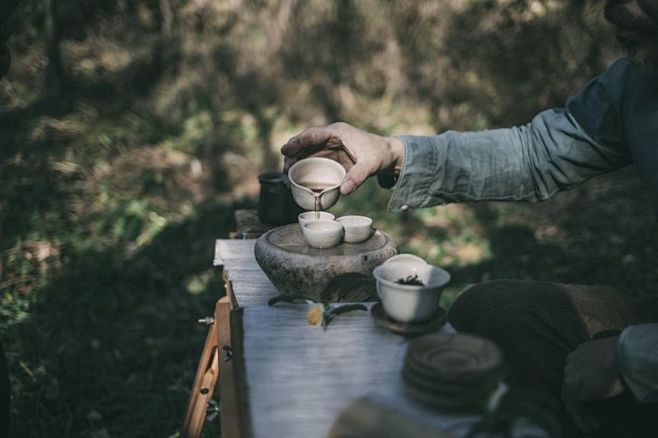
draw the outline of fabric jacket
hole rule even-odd
[[[390,210],[399,211],[454,202],[492,200],[503,201],[535,201],[547,199],[559,191],[574,187],[597,175],[616,170],[629,165],[635,165],[646,184],[654,213],[658,216],[658,66],[637,64],[623,57],[614,63],[604,74],[592,80],[574,96],[568,99],[564,108],[548,110],[539,114],[527,125],[503,129],[463,133],[450,131],[434,136],[400,136],[405,145],[405,160],[389,204]],[[628,327],[622,332],[618,347],[619,369],[627,385],[639,401],[658,401],[658,323]]]

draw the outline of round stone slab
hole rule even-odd
[[[387,234],[376,230],[369,239],[360,243],[343,243],[334,248],[320,249],[310,247],[305,240],[298,224],[290,224],[273,229],[261,236],[257,241],[255,247],[255,258],[260,266],[281,294],[296,295],[318,301],[341,302],[367,301],[377,294],[372,272],[374,268],[399,252],[396,242]]]

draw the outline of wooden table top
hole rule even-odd
[[[441,414],[418,405],[405,394],[401,373],[408,340],[376,325],[369,312],[357,311],[337,316],[326,329],[309,325],[306,319],[307,305],[282,303],[270,308],[267,303],[270,298],[278,295],[277,290],[257,264],[253,254],[255,240],[216,240],[214,265],[223,267],[239,305],[243,308],[243,345],[245,374],[252,432],[255,437],[324,437],[341,411],[353,400],[364,395],[380,403],[428,424],[437,425],[456,436],[464,436],[476,420],[478,416]]]

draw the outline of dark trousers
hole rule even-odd
[[[1,342],[0,345],[0,437],[9,437],[10,425],[10,392],[7,362]]]
[[[459,331],[468,332],[489,338],[501,346],[510,369],[510,384],[539,390],[560,400],[566,356],[580,344],[610,331],[620,330],[629,325],[645,322],[658,322],[658,297],[635,299],[621,295],[612,288],[604,286],[581,286],[542,282],[499,280],[476,285],[463,292],[449,309],[449,321]],[[617,398],[589,404],[588,408],[602,420],[602,428],[591,436],[630,437],[658,437],[658,406],[637,403],[629,393]],[[580,436],[566,414],[562,412],[565,436]]]

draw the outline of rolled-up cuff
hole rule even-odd
[[[658,402],[658,323],[633,325],[624,329],[619,337],[617,345],[617,364],[620,375],[624,383],[638,401],[645,403],[653,403]]]
[[[390,211],[403,211],[427,206],[430,188],[435,181],[440,161],[441,148],[439,136],[414,136],[405,135],[397,137],[403,142],[405,149],[405,159],[398,180],[393,190],[388,207]],[[440,200],[434,199],[432,205],[441,204]]]

